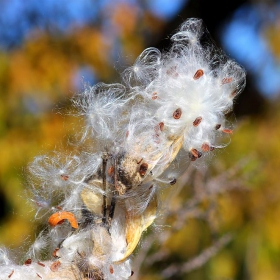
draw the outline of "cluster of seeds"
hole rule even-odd
[[[158,209],[159,190],[166,184],[175,185],[178,177],[195,161],[206,159],[216,149],[222,148],[228,143],[224,140],[232,134],[232,125],[226,117],[233,107],[234,100],[245,86],[245,72],[243,68],[217,48],[200,19],[188,19],[171,39],[173,43],[169,51],[163,54],[155,48],[148,48],[137,58],[136,63],[122,73],[123,84],[110,84],[100,83],[92,87],[87,86],[84,91],[72,99],[79,116],[85,117],[85,125],[82,131],[81,141],[84,145],[84,151],[77,155],[65,157],[59,153],[36,158],[30,166],[33,201],[38,207],[35,218],[47,219],[48,226],[41,232],[27,253],[22,266],[17,265],[8,258],[7,252],[3,250],[0,258],[2,279],[64,279],[65,275],[70,279],[77,279],[75,275],[80,275],[80,279],[128,279],[132,274],[130,266],[130,257],[137,245],[143,232],[152,224],[157,215]]]

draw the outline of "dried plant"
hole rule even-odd
[[[66,156],[62,153],[56,152],[52,154],[38,157],[29,165],[30,175],[29,183],[33,195],[31,199],[37,206],[36,218],[41,219],[47,218],[48,223],[28,251],[22,264],[17,264],[9,257],[6,249],[1,249],[1,279],[128,279],[131,275],[131,256],[140,240],[143,232],[156,220],[160,203],[160,191],[168,185],[172,188],[178,178],[191,166],[199,167],[212,159],[216,149],[221,149],[228,144],[234,126],[226,117],[232,111],[234,100],[245,87],[245,70],[215,45],[201,19],[191,18],[184,22],[179,29],[171,38],[173,42],[169,51],[162,53],[156,48],[148,48],[138,57],[134,65],[122,72],[123,84],[109,84],[100,83],[92,87],[86,85],[83,92],[73,97],[73,103],[78,115],[84,117],[85,121],[79,143],[79,153]],[[188,206],[184,206],[176,215],[181,215],[180,220],[184,221]],[[170,267],[164,273],[171,276],[175,268]],[[181,268],[187,272],[189,266]],[[219,241],[223,245],[227,239]]]

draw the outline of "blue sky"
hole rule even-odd
[[[222,33],[222,43],[226,51],[235,58],[254,76],[254,80],[258,88],[265,96],[272,97],[280,94],[280,61],[276,59],[271,52],[264,35],[263,31],[267,23],[276,20],[274,14],[280,13],[279,6],[274,5],[269,11],[266,6],[256,5],[244,5],[235,12],[226,26],[224,26]]]
[[[280,93],[280,62],[273,56],[261,31],[267,22],[271,22],[275,21],[280,13],[279,5],[265,6],[265,4],[248,4],[242,6],[236,11],[232,15],[228,20],[228,24],[223,27],[221,35],[223,47],[228,54],[237,60],[254,76],[254,80],[258,88],[265,96],[272,97]],[[90,23],[98,23],[98,17],[99,13],[106,5],[110,5],[110,0],[74,0],[70,1],[66,0],[47,0],[43,1],[33,0],[24,1],[20,0],[0,0],[0,6],[1,10],[0,19],[0,49],[7,50],[11,48],[20,45],[25,38],[29,36],[31,30],[35,28],[46,29],[57,32],[66,32],[74,25],[84,25]],[[189,0],[153,0],[144,2],[148,9],[158,17],[168,20],[180,14],[180,10]],[[125,2],[139,4],[137,0],[117,0],[113,2]],[[88,75],[88,69],[81,69],[81,73],[86,72]]]

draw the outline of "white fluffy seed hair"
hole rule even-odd
[[[234,99],[245,87],[245,72],[243,68],[217,48],[206,30],[203,26],[202,20],[196,19],[190,19],[184,23],[176,34],[172,36],[173,44],[170,51],[162,55],[158,50],[151,48],[144,51],[137,60],[135,65],[128,71],[134,71],[134,75],[130,74],[124,73],[124,79],[133,90],[134,94],[143,96],[147,103],[149,103],[152,109],[156,108],[155,115],[159,122],[164,122],[165,133],[169,136],[179,135],[184,131],[184,148],[187,150],[196,149],[200,149],[204,143],[213,147],[221,147],[214,142],[219,136],[221,131],[230,133],[230,127],[224,127],[225,121],[225,114],[232,110]],[[179,108],[181,116],[175,119],[173,113]],[[207,150],[206,145],[203,150]],[[149,77],[144,80],[147,75]]]
[[[11,259],[6,249],[0,249],[0,271],[1,279],[49,279],[50,269],[57,257],[61,266],[65,268],[74,264],[88,277],[94,277],[96,272],[103,279],[128,279],[131,274],[130,258],[120,261],[125,255],[128,246],[126,235],[126,213],[142,215],[152,201],[160,205],[159,191],[164,185],[176,183],[176,178],[183,174],[192,162],[210,156],[215,148],[223,148],[226,144],[221,139],[229,139],[233,128],[232,123],[225,117],[232,111],[235,98],[241,93],[245,86],[245,70],[216,46],[200,19],[191,18],[184,22],[175,34],[171,37],[172,43],[170,50],[162,53],[157,48],[149,48],[143,51],[134,64],[122,73],[123,84],[109,84],[99,83],[92,87],[87,85],[84,91],[73,98],[74,107],[78,110],[77,115],[85,118],[81,140],[83,151],[76,155],[65,156],[59,152],[35,158],[34,162],[29,166],[31,191],[33,195],[31,200],[38,208],[35,219],[47,218],[54,213],[64,210],[76,217],[78,226],[73,229],[71,221],[46,226],[29,249],[25,256],[29,260],[22,266],[16,265]],[[106,197],[112,197],[115,192],[119,192],[116,201],[114,217],[108,230],[102,224],[102,206]],[[104,181],[116,188],[113,193],[104,188]],[[104,153],[110,156],[108,166],[104,170]],[[44,255],[49,255],[49,262],[39,263]],[[117,188],[120,182],[123,186],[122,194]],[[123,182],[115,181],[122,176]],[[54,257],[52,251],[59,249]]]

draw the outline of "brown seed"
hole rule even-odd
[[[11,278],[14,272],[14,270],[12,270],[12,271],[8,276],[8,278]]]
[[[202,117],[197,117],[193,123],[193,127],[194,125],[195,127],[199,125],[201,123],[202,119]]]
[[[53,257],[58,257],[57,254],[57,253],[59,250],[59,248],[56,248],[53,252],[53,254],[52,252]]]
[[[161,123],[160,121],[159,126],[160,131],[163,131],[164,127],[164,123],[162,121]]]
[[[113,266],[111,264],[109,269],[111,274],[115,273],[114,272]]]
[[[212,145],[210,148],[210,151],[213,151],[215,149]]]
[[[108,170],[108,174],[111,178],[114,174],[114,167],[112,166],[110,166]]]
[[[42,279],[42,275],[41,277],[38,273],[36,273],[38,277]]]
[[[200,158],[202,155],[202,153],[196,149],[192,148],[194,149],[191,149],[190,151],[196,158]]]
[[[174,119],[180,119],[180,118],[182,114],[182,110],[179,108],[175,110],[173,114]]]
[[[67,175],[62,174],[61,176],[62,180],[67,181],[69,178],[69,176]]]
[[[204,73],[205,72],[201,69],[200,69],[198,70],[197,70],[193,77],[194,80],[196,80],[202,77]]]
[[[38,261],[37,264],[43,267],[45,267],[45,264],[42,263]]]
[[[215,127],[216,130],[220,129],[221,125],[222,124],[217,124]]]
[[[158,98],[157,93],[158,92],[154,92],[152,95],[152,100],[154,100]]]
[[[233,132],[233,130],[229,129],[223,129],[222,131],[227,134],[232,134]]]
[[[176,178],[173,178],[171,182],[170,180],[170,185],[172,185],[176,184],[177,181]]]
[[[143,158],[141,158],[138,162],[137,160],[137,164],[140,164],[142,162]]]
[[[32,263],[32,260],[31,259],[27,259],[24,264],[28,266]]]
[[[131,271],[131,276],[135,275],[134,274],[134,271]]]
[[[210,149],[210,147],[208,143],[203,143],[201,147],[202,151],[204,152],[208,152]]]
[[[224,78],[222,81],[222,85],[225,84],[232,82],[232,78],[231,77],[229,78]]]
[[[140,176],[143,176],[141,177],[145,176],[146,172],[148,168],[148,164],[146,163],[142,163],[140,166],[139,170]]]
[[[53,263],[50,267],[50,269],[54,272],[56,272],[60,266],[61,265],[60,261],[57,261]]]
[[[129,131],[126,131],[126,139],[129,135]]]

